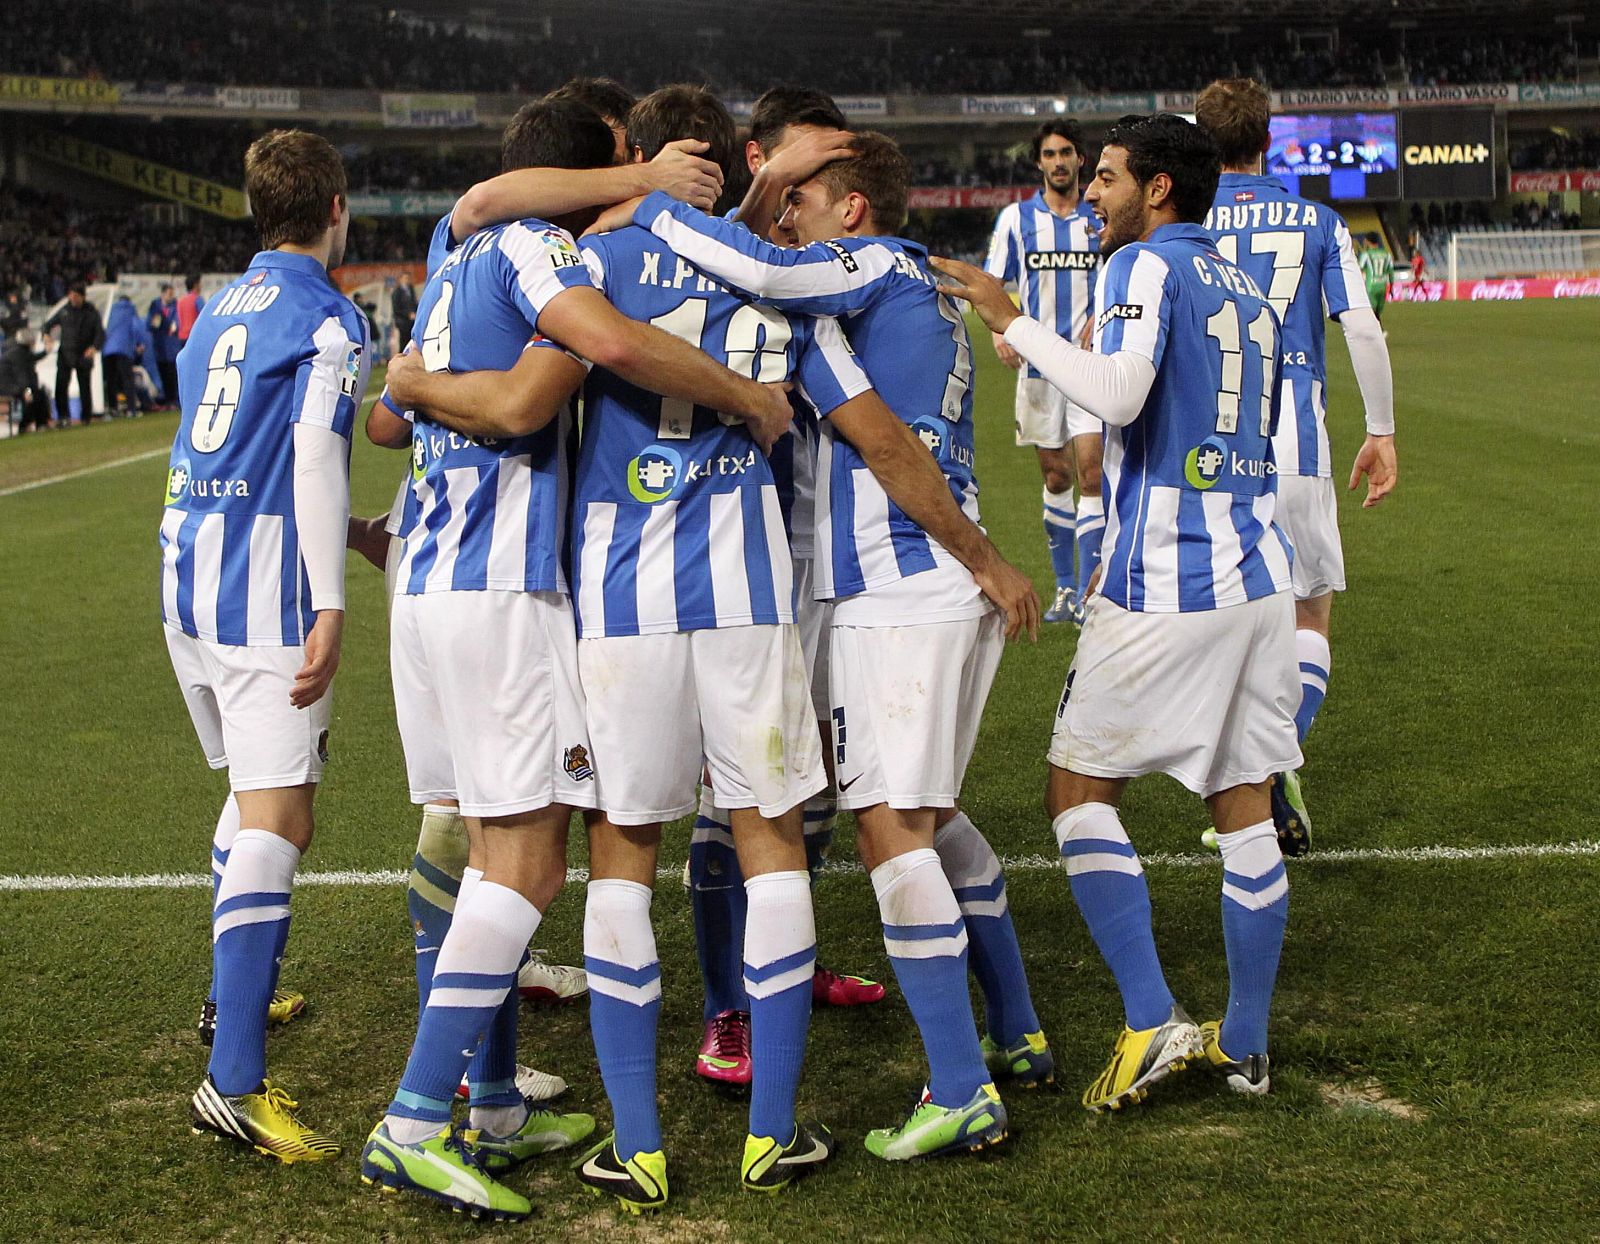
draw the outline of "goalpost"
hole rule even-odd
[[[1461,283],[1517,279],[1575,281],[1600,280],[1600,230],[1544,230],[1461,232],[1451,234],[1448,245],[1448,296],[1452,301],[1461,296]]]

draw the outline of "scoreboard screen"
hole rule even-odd
[[[1281,179],[1291,193],[1318,200],[1397,199],[1400,195],[1396,117],[1393,113],[1278,114],[1272,117],[1265,172]]]

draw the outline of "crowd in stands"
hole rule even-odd
[[[135,81],[403,90],[541,92],[576,74],[610,74],[642,92],[670,81],[702,81],[725,93],[757,93],[778,76],[839,93],[1001,93],[1183,89],[1223,75],[1249,74],[1280,88],[1379,85],[1402,78],[1416,84],[1573,79],[1577,54],[1555,36],[1497,29],[1429,35],[1414,30],[1403,48],[1397,31],[1356,23],[1335,49],[1294,40],[1280,28],[1219,39],[1209,28],[1191,32],[1119,30],[1088,23],[1033,40],[999,23],[960,41],[911,30],[890,45],[870,37],[844,40],[801,27],[779,47],[771,38],[770,20],[705,36],[665,13],[638,8],[625,35],[601,17],[587,31],[556,25],[549,38],[488,37],[376,7],[291,0],[268,6],[175,0],[137,8],[119,0],[14,0],[7,7],[6,71]]]
[[[114,280],[123,272],[181,273],[191,271],[239,271],[258,248],[258,238],[251,222],[235,222],[191,211],[181,219],[135,208],[84,207],[63,196],[0,184],[0,297],[15,291],[24,303],[52,304],[64,297],[70,284]],[[352,226],[347,254],[348,262],[411,261],[425,252],[432,221],[387,219],[358,221]]]
[[[1600,128],[1575,133],[1562,129],[1552,129],[1535,136],[1511,136],[1508,162],[1513,170],[1600,169]]]

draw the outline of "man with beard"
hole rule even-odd
[[[1057,713],[1046,799],[1075,900],[1121,991],[1126,1019],[1109,1064],[1081,1098],[1089,1111],[1115,1110],[1142,1100],[1150,1085],[1199,1058],[1218,1070],[1236,1092],[1268,1091],[1267,1020],[1287,918],[1288,885],[1269,800],[1269,778],[1299,763],[1293,710],[1298,703],[1289,543],[1275,523],[1276,475],[1272,439],[1278,416],[1282,334],[1277,316],[1255,280],[1224,258],[1202,224],[1216,191],[1222,161],[1209,135],[1177,115],[1163,114],[1121,121],[1108,135],[1087,198],[1104,224],[1093,355],[1015,309],[999,282],[966,264],[935,261],[955,281],[946,291],[969,299],[990,329],[1108,427],[1105,468],[1111,507],[1100,579]],[[1222,913],[1231,994],[1223,1020],[1197,1026],[1174,1000],[1162,972],[1152,932],[1148,886],[1117,809],[1129,778],[1164,772],[1206,799],[1223,858]]]
[[[1005,207],[997,219],[985,268],[992,275],[1017,287],[1024,313],[1048,325],[1069,341],[1082,338],[1094,296],[1098,251],[1098,226],[1079,193],[1079,174],[1087,156],[1082,127],[1071,119],[1054,119],[1041,124],[1032,137],[1033,159],[1043,178],[1042,188],[1028,200]],[[1103,425],[1080,408],[1071,404],[996,334],[993,343],[1002,362],[1019,372],[1016,391],[1016,442],[1036,447],[1044,483],[1044,522],[1056,583],[1055,600],[1044,616],[1046,621],[1081,620],[1085,588],[1098,561],[1106,517],[1100,493]],[[1072,493],[1075,476],[1079,495],[1074,508]]]

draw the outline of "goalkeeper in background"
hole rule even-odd
[[[1364,246],[1358,255],[1357,260],[1365,281],[1368,297],[1375,315],[1380,319],[1386,302],[1389,286],[1393,279],[1394,267],[1391,254],[1378,233],[1369,231],[1364,238]]]

